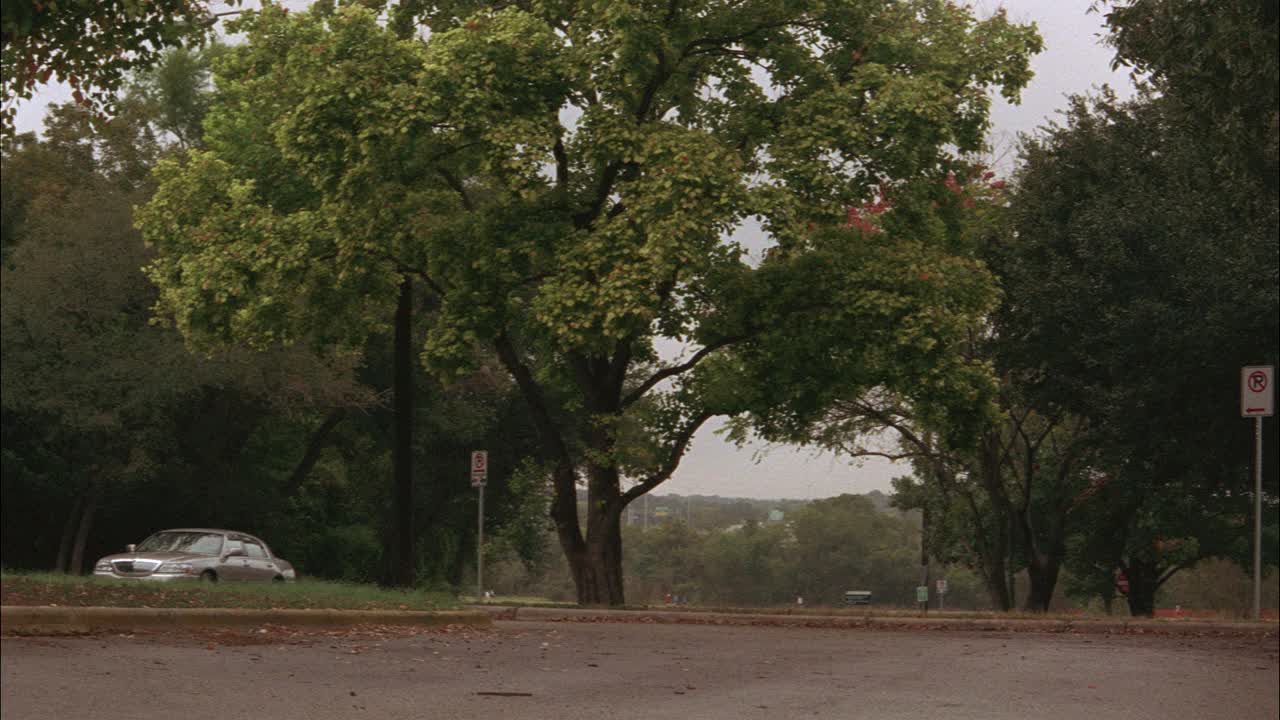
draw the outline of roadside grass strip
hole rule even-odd
[[[209,584],[183,583],[155,583],[44,573],[5,573],[0,574],[0,605],[16,606],[162,608],[321,609],[346,610],[445,610],[458,608],[457,600],[449,593],[416,589],[405,590],[384,588],[374,585],[304,579],[291,583],[227,583]]]

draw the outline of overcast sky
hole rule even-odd
[[[1010,105],[997,97],[993,110],[990,142],[997,167],[1007,170],[1013,164],[1018,134],[1032,131],[1054,117],[1068,95],[1088,92],[1106,83],[1124,97],[1133,91],[1126,71],[1113,72],[1110,67],[1111,51],[1100,43],[1102,16],[1088,12],[1093,0],[981,0],[973,5],[984,16],[1003,6],[1013,21],[1037,23],[1047,49],[1033,60],[1035,75],[1018,105]],[[657,492],[767,498],[820,498],[846,493],[864,493],[874,489],[888,491],[891,478],[908,473],[909,468],[873,458],[856,463],[833,455],[795,448],[768,448],[755,444],[741,449],[723,441],[716,432],[722,425],[712,421],[699,432],[675,475]],[[69,100],[67,90],[54,86],[45,89],[18,109],[17,126],[20,131],[39,129],[45,104]]]

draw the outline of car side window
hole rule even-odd
[[[237,550],[243,550],[243,546],[240,540],[228,538],[227,539],[223,547],[223,556],[228,555]]]
[[[249,558],[264,560],[268,558],[263,548],[257,543],[247,541],[243,544]]]

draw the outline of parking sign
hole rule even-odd
[[[471,484],[475,487],[483,486],[487,480],[487,451],[481,450],[476,450],[471,455]]]
[[[1274,366],[1251,366],[1242,368],[1241,395],[1241,411],[1243,417],[1266,417],[1274,415]]]

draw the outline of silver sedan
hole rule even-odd
[[[125,553],[106,556],[96,562],[93,574],[98,577],[160,581],[182,580],[223,581],[293,581],[297,576],[291,564],[275,556],[263,541],[249,534],[219,529],[186,528],[159,531],[136,545],[129,545]]]

